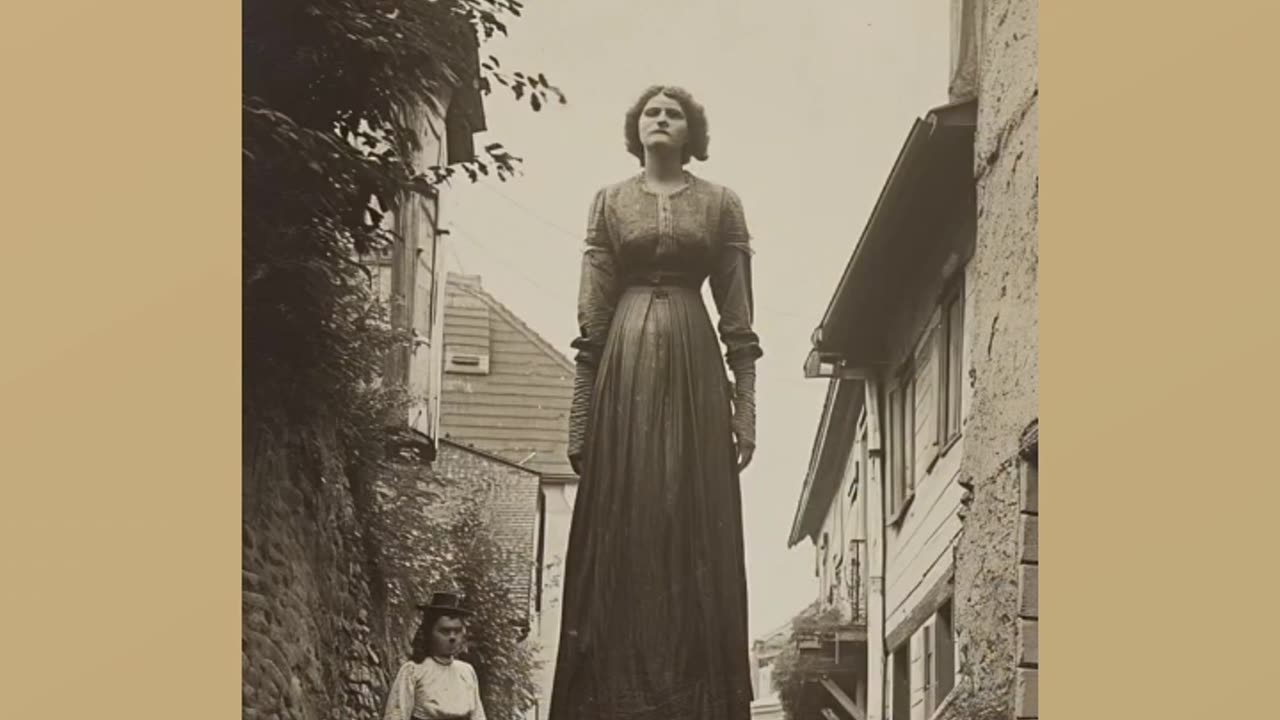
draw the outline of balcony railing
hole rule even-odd
[[[866,540],[856,539],[850,540],[847,556],[849,562],[846,582],[849,601],[849,611],[852,622],[857,625],[865,625],[867,621],[867,611],[866,582],[864,576],[866,565]]]

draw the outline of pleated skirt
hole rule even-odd
[[[747,720],[751,698],[741,500],[731,432],[730,388],[719,342],[700,292],[693,288],[639,286],[622,292],[599,364],[580,485],[574,508],[566,562],[562,627],[550,713],[551,720]]]

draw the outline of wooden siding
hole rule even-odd
[[[938,430],[939,352],[944,350],[939,342],[942,311],[938,303],[945,285],[942,277],[920,290],[919,302],[909,303],[913,310],[900,316],[913,324],[901,328],[896,342],[899,364],[911,360],[915,363],[917,391],[914,431],[911,441],[916,451],[914,496],[899,523],[886,529],[886,566],[885,575],[886,633],[895,635],[915,630],[901,625],[912,620],[915,607],[941,578],[951,572],[955,547],[962,525],[958,513],[964,493],[959,483],[959,473],[965,445],[963,435],[950,446],[939,445]],[[969,393],[962,391],[961,421],[969,413]],[[967,325],[974,304],[966,301],[964,306]],[[970,348],[966,346],[963,353],[965,366],[969,364]],[[966,293],[972,293],[973,283],[966,283]]]
[[[858,573],[857,585],[861,603],[857,610],[865,623],[868,566],[865,547],[866,535],[863,502],[866,493],[864,488],[853,489],[855,484],[865,482],[865,470],[862,466],[864,443],[851,437],[832,441],[848,442],[852,447],[845,465],[838,490],[829,503],[819,539],[825,534],[830,540],[830,552],[818,561],[827,563],[821,572],[820,591],[821,601],[826,601],[830,584],[837,580],[837,568],[839,569],[838,586],[834,588],[833,599],[847,615],[855,610],[852,604],[857,598],[852,597],[850,589],[851,573]],[[856,428],[862,426],[854,422]]]
[[[1015,705],[1015,717],[1019,720],[1032,720],[1038,717],[1038,669],[1032,669],[1020,668],[1017,672],[1017,683]]]
[[[1037,464],[1023,460],[1018,467],[1022,498],[1019,526],[1019,588],[1018,649],[1018,679],[1015,698],[1016,716],[1019,720],[1038,718],[1038,469]]]
[[[942,459],[916,490],[916,496],[899,527],[887,529],[886,588],[886,632],[893,633],[938,578],[946,574],[952,566],[954,546],[962,527],[958,513],[963,491],[958,482],[959,460],[963,444],[962,440]]]
[[[445,313],[444,342],[446,350],[488,355],[489,365],[487,374],[445,373],[442,390],[442,433],[457,442],[479,448],[544,473],[572,474],[567,458],[568,415],[572,397],[573,367],[570,362],[473,281],[450,277]]]

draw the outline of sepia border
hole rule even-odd
[[[239,5],[137,3],[25,3],[6,18],[6,280],[0,284],[5,321],[0,370],[4,494],[0,539],[5,692],[0,693],[0,716],[190,717],[224,720],[240,713],[239,612],[239,215]],[[1076,3],[1044,3],[1040,12],[1044,199],[1041,226],[1043,485],[1043,718],[1220,717],[1269,706],[1268,581],[1277,491],[1263,451],[1273,446],[1280,337],[1272,279],[1280,257],[1276,226],[1275,40],[1280,10],[1266,3]]]

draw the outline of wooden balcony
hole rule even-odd
[[[802,666],[807,674],[811,673],[816,676],[847,674],[857,674],[865,672],[867,647],[867,630],[865,623],[860,625],[846,624],[834,629],[816,632],[798,633],[795,637],[795,642],[803,662]]]

